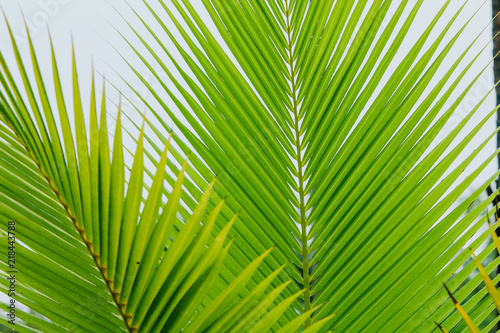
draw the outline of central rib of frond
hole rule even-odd
[[[304,173],[304,164],[302,150],[299,110],[297,97],[298,93],[298,88],[296,80],[296,73],[294,63],[295,56],[293,51],[292,30],[290,22],[291,11],[290,8],[290,0],[287,0],[285,9],[286,23],[286,28],[288,59],[287,59],[290,72],[290,80],[292,96],[293,129],[295,137],[295,146],[298,184],[297,182],[299,201],[299,221],[301,237],[302,277],[302,287],[304,288],[303,303],[303,311],[306,312],[311,309],[310,281],[310,270],[308,246],[307,220],[306,217],[306,199]],[[304,323],[306,328],[311,325],[311,318]]]

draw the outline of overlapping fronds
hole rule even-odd
[[[271,250],[266,249],[257,255],[225,285],[219,284],[219,276],[232,245],[227,236],[238,215],[234,213],[222,228],[215,228],[225,204],[212,195],[212,183],[189,210],[183,207],[185,195],[183,187],[188,160],[184,164],[173,183],[168,155],[168,141],[152,174],[144,169],[144,124],[140,132],[131,166],[125,163],[122,133],[122,112],[118,110],[113,141],[108,135],[106,98],[104,93],[99,115],[94,81],[92,85],[88,128],[82,105],[74,52],[72,74],[72,108],[67,107],[56,59],[52,48],[53,89],[46,85],[30,39],[31,62],[36,83],[30,82],[28,71],[11,34],[12,44],[22,84],[16,83],[4,57],[0,52],[0,175],[1,289],[5,294],[9,293],[10,283],[6,278],[15,267],[16,272],[15,300],[31,310],[17,309],[17,318],[24,320],[15,327],[20,332],[40,331],[45,332],[263,332],[271,328],[299,296],[300,292],[283,299],[282,295],[292,281],[285,282],[274,288],[269,287],[286,265],[285,263],[255,285],[247,285]],[[308,317],[303,316],[288,325],[285,332],[295,332]],[[306,332],[316,332],[328,321],[323,321]],[[57,103],[51,103],[48,91],[54,92]],[[167,183],[172,183],[171,191],[166,191]],[[14,241],[13,250],[6,250]]]
[[[451,52],[468,24],[454,31],[458,15],[465,15],[463,6],[435,33],[452,0],[448,0],[404,56],[397,55],[424,2],[381,0],[303,1],[157,0],[133,4],[147,10],[130,25],[132,36],[124,38],[147,71],[130,67],[153,96],[154,102],[136,91],[152,116],[126,129],[137,142],[132,164],[125,163],[122,132],[122,112],[118,112],[114,140],[110,148],[104,97],[99,118],[93,83],[87,128],[73,55],[73,108],[67,108],[55,58],[52,51],[55,104],[51,101],[30,41],[30,48],[34,79],[32,83],[14,42],[13,47],[22,84],[17,85],[4,58],[0,53],[1,165],[0,216],[4,232],[16,220],[20,301],[47,319],[19,310],[19,317],[40,331],[247,332],[314,332],[334,329],[340,332],[418,332],[447,327],[477,329],[475,322],[489,329],[497,320],[486,319],[495,307],[488,298],[500,276],[489,277],[500,262],[499,258],[480,268],[480,262],[496,248],[491,243],[470,263],[468,247],[478,250],[489,237],[490,230],[482,231],[490,204],[498,192],[470,208],[499,173],[492,176],[462,202],[457,202],[499,152],[483,155],[483,149],[496,132],[463,159],[463,152],[497,110],[484,110],[485,97],[449,131],[444,130],[482,73],[478,73],[462,92],[458,88],[478,58],[481,49],[473,43],[457,54]],[[457,300],[469,297],[454,313],[443,281]],[[2,274],[8,273],[8,251],[2,252]],[[171,144],[169,120],[180,130]],[[470,131],[465,128],[474,115],[481,119]],[[463,171],[479,160],[478,166],[463,177]],[[481,273],[469,279],[477,264]],[[65,292],[50,288],[55,281]],[[485,288],[476,291],[485,278]],[[34,330],[22,325],[20,331]]]
[[[306,290],[294,305],[298,313],[305,313],[320,304],[324,304],[303,326],[308,327],[325,317],[335,314],[330,327],[340,332],[404,332],[433,330],[436,322],[452,311],[441,282],[445,281],[453,288],[460,286],[474,267],[468,266],[457,273],[468,256],[466,244],[485,222],[483,212],[495,197],[495,193],[470,212],[466,210],[498,175],[494,175],[461,204],[455,204],[498,152],[484,156],[482,150],[494,133],[463,160],[460,155],[497,110],[483,110],[484,98],[448,132],[444,127],[457,114],[459,107],[482,73],[478,73],[462,92],[458,89],[483,48],[472,43],[459,54],[450,53],[468,24],[454,30],[458,15],[468,15],[461,6],[443,26],[441,21],[451,1],[445,1],[428,26],[422,29],[418,39],[399,61],[398,52],[424,2],[418,1],[313,1],[287,0],[283,1],[163,0],[142,2],[141,14],[131,5],[137,16],[129,22],[133,36],[122,34],[146,71],[135,68],[130,57],[124,57],[154,100],[138,94],[153,116],[147,121],[156,131],[149,141],[165,140],[169,120],[180,130],[180,147],[186,153],[193,148],[192,162],[200,177],[193,179],[193,189],[202,188],[216,174],[219,180],[214,192],[225,198],[229,210],[242,212],[233,232],[243,236],[228,253],[229,260],[239,264],[226,266],[222,276],[227,282],[234,278],[237,266],[249,261],[250,256],[276,244],[276,250],[267,257],[254,284],[288,260],[294,264],[285,272],[296,281],[284,291],[285,297]],[[287,311],[274,330],[297,318],[295,311]],[[478,158],[479,166],[458,182],[459,175]],[[472,130],[464,129],[474,115],[482,119]],[[473,290],[479,281],[473,279],[462,291]],[[428,85],[435,81],[439,69],[445,73],[430,90]],[[465,139],[455,145],[454,140],[463,134]],[[486,239],[487,233],[479,233],[478,241]],[[429,39],[440,23],[435,39]]]

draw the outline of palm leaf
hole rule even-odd
[[[463,5],[436,31],[451,1],[447,0],[401,61],[398,52],[424,1],[265,1],[241,1],[203,0],[199,6],[187,0],[145,1],[132,7],[138,22],[127,21],[134,38],[122,33],[144,70],[124,56],[132,71],[147,88],[153,99],[137,94],[153,116],[146,120],[155,132],[146,136],[149,142],[165,141],[172,122],[180,133],[173,140],[184,154],[194,151],[190,160],[200,177],[192,179],[192,189],[202,187],[216,174],[219,180],[214,190],[233,212],[242,211],[233,231],[242,238],[230,251],[221,278],[231,282],[240,266],[249,262],[249,254],[277,245],[252,280],[256,285],[285,261],[294,264],[284,272],[296,281],[282,292],[286,297],[305,290],[294,306],[296,311],[288,310],[273,331],[290,324],[299,315],[325,303],[304,325],[305,329],[334,314],[328,327],[343,332],[427,331],[453,311],[441,283],[446,281],[450,288],[458,288],[474,267],[460,268],[468,256],[465,245],[476,233],[478,247],[489,233],[477,233],[486,220],[481,215],[495,197],[495,193],[468,214],[467,209],[497,176],[498,172],[462,203],[454,205],[498,152],[484,157],[482,150],[494,133],[463,160],[459,156],[497,110],[483,111],[485,96],[449,133],[443,130],[483,72],[477,74],[462,92],[458,88],[484,48],[469,44],[448,67],[451,51],[470,22],[453,31],[458,15],[466,15]],[[458,183],[457,178],[480,155],[481,163]],[[469,294],[481,281],[473,280],[460,289]],[[482,119],[471,131],[464,129],[474,115]],[[386,25],[382,24],[392,4],[396,9]],[[442,69],[445,73],[429,91],[429,85]],[[451,144],[462,134],[465,138],[456,146]],[[125,79],[131,91],[138,91]],[[208,12],[211,22],[201,13]]]
[[[211,199],[214,180],[190,211],[181,208],[187,195],[183,185],[189,161],[173,176],[167,159],[168,141],[153,174],[144,171],[144,123],[139,133],[135,152],[129,167],[124,156],[122,129],[122,112],[119,106],[113,141],[108,137],[107,110],[104,96],[99,116],[93,79],[90,109],[90,128],[86,127],[74,52],[72,73],[73,101],[72,113],[68,111],[55,55],[52,49],[54,89],[58,107],[52,107],[30,38],[31,60],[36,80],[36,88],[32,84],[9,27],[14,52],[24,90],[17,85],[3,56],[0,52],[0,116],[0,168],[3,172],[0,188],[1,255],[2,293],[9,294],[10,283],[6,278],[16,269],[16,301],[28,307],[35,315],[21,309],[15,314],[23,320],[18,331],[71,332],[162,332],[197,331],[222,326],[228,331],[249,331],[260,325],[273,326],[298,295],[279,301],[281,293],[288,283],[276,289],[268,287],[284,267],[280,268],[254,289],[246,285],[272,250],[263,251],[220,290],[217,282],[232,242],[227,241],[229,232],[238,215],[234,213],[221,229],[213,230],[225,206],[224,200]],[[14,241],[15,263],[9,262],[8,241]],[[173,180],[171,191],[165,194],[166,183]],[[164,193],[169,200],[163,202]],[[146,181],[150,184],[144,192]]]
[[[142,2],[149,15],[136,17],[149,33],[142,35],[133,23],[129,25],[139,42],[126,41],[162,89],[145,80],[145,72],[131,65],[132,70],[153,95],[153,102],[138,94],[155,118],[144,118],[142,127],[131,121],[126,133],[138,142],[129,165],[123,150],[122,112],[118,112],[114,141],[109,141],[104,101],[99,122],[93,83],[90,112],[90,131],[86,128],[75,64],[73,68],[73,118],[67,110],[55,58],[52,52],[57,109],[52,110],[31,42],[30,49],[37,90],[33,86],[14,42],[13,46],[23,89],[18,87],[1,55],[2,164],[1,216],[5,232],[13,218],[21,227],[16,231],[22,242],[17,255],[23,259],[20,300],[50,322],[20,310],[19,317],[41,331],[112,331],[119,327],[133,331],[297,331],[314,332],[334,329],[344,332],[430,331],[437,320],[447,327],[460,325],[460,313],[453,312],[441,283],[445,281],[457,297],[471,297],[459,308],[473,320],[484,320],[492,307],[484,298],[488,288],[475,292],[482,280],[479,275],[466,282],[476,265],[464,263],[468,256],[466,245],[476,249],[487,240],[489,232],[479,232],[486,221],[483,215],[497,192],[468,212],[468,207],[499,174],[493,175],[462,203],[454,205],[499,151],[482,158],[479,166],[457,182],[460,175],[482,152],[487,140],[462,161],[459,157],[495,111],[482,112],[482,101],[447,134],[442,131],[481,74],[462,91],[457,88],[480,54],[474,44],[467,47],[449,68],[445,65],[466,26],[451,30],[465,7],[461,6],[434,38],[430,38],[451,2],[447,0],[401,62],[396,56],[424,1],[383,1],[244,1],[201,0],[216,27],[215,31],[193,2],[184,0]],[[483,119],[470,132],[464,129],[475,114]],[[444,67],[446,73],[428,93],[429,84]],[[491,243],[477,258],[483,260],[495,247]],[[382,24],[392,5],[397,7],[387,25]],[[499,258],[483,269],[485,275],[498,266]],[[61,295],[50,288],[55,280],[65,290]],[[170,134],[169,120],[180,130],[179,136]],[[224,247],[226,237],[241,236]],[[5,253],[2,274],[9,272]],[[464,138],[456,147],[452,142],[464,133]],[[219,180],[210,191],[215,174]]]

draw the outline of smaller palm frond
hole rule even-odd
[[[117,332],[126,330],[130,332],[261,332],[269,330],[300,296],[301,292],[284,299],[282,294],[290,282],[281,283],[277,288],[269,288],[284,267],[277,269],[258,284],[248,288],[248,283],[271,250],[265,251],[224,285],[218,283],[224,260],[233,241],[227,241],[229,231],[237,216],[233,216],[223,228],[217,228],[217,220],[224,206],[224,199],[213,203],[212,182],[195,207],[189,211],[183,206],[183,184],[189,164],[186,160],[176,179],[166,154],[170,151],[168,143],[162,153],[154,175],[145,169],[144,124],[141,130],[131,166],[125,162],[122,132],[122,113],[119,107],[113,141],[109,136],[104,92],[99,116],[93,78],[90,107],[90,126],[86,127],[77,74],[75,56],[73,50],[73,115],[68,110],[53,49],[52,56],[54,92],[58,107],[53,108],[30,38],[29,45],[36,84],[32,84],[11,32],[13,49],[24,89],[17,85],[4,57],[0,52],[0,230],[1,246],[0,275],[7,277],[16,269],[16,301],[27,306],[30,310],[17,309],[17,317],[24,321],[15,327],[20,332]],[[284,332],[295,332],[317,308],[289,323]],[[15,240],[15,263],[11,261],[7,248],[9,239]],[[9,294],[10,282],[3,277],[0,288],[3,294]],[[323,320],[308,329],[308,333],[316,332],[327,322]]]

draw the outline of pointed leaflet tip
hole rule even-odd
[[[15,49],[16,49],[16,45],[14,36],[10,25],[8,20],[6,16],[6,14],[3,10],[4,19],[9,33],[12,45],[14,48]],[[23,13],[22,8],[20,6],[20,11],[22,15]],[[24,15],[23,16],[24,18]],[[29,35],[29,32],[28,33]]]
[[[141,129],[141,133],[145,132],[144,131],[146,119],[145,120],[145,116],[143,113],[142,124]]]
[[[471,333],[481,333],[480,331],[468,315],[466,311],[461,307],[448,289],[444,283],[443,284],[443,285],[454,303],[455,307],[464,320]]]
[[[149,109],[147,108],[146,107],[143,113],[143,118],[144,122],[147,122],[147,116]]]
[[[143,125],[141,128],[140,134],[138,142],[139,145],[139,142],[141,146],[143,145],[144,135],[144,122]]]
[[[488,273],[481,264],[481,263],[472,251],[472,249],[471,248],[471,252],[477,267],[484,281],[488,291],[496,306],[497,310],[500,310],[500,295],[497,290],[495,286],[491,280]]]
[[[119,120],[121,123],[121,114],[122,110],[121,103],[121,95],[119,98],[118,108],[116,121],[118,122]]]
[[[52,36],[50,31],[50,27],[47,27],[47,32],[50,44],[52,47]]]
[[[177,181],[180,181],[182,184],[185,174],[188,164],[188,160],[186,159],[178,175]],[[167,142],[167,146],[168,148],[168,144]],[[166,153],[166,149],[165,152],[163,153]],[[210,189],[209,187],[208,191]]]
[[[184,173],[187,168],[188,164],[189,155],[188,155],[183,165],[181,172],[181,174]]]
[[[213,188],[215,184],[216,180],[217,182],[217,177],[215,177],[211,182],[209,185],[212,189]]]
[[[476,263],[479,269],[480,264],[481,265],[472,248],[469,248],[470,252],[473,257],[473,258]],[[482,266],[481,267],[482,269]]]
[[[75,46],[74,42],[73,35],[74,34],[70,33],[71,44],[72,52],[73,62],[75,65],[74,61],[75,63]]]
[[[223,230],[227,230],[225,232],[226,236],[227,234],[232,228],[236,219],[236,216],[232,216],[234,217],[228,221],[223,229]],[[221,206],[221,203],[219,203],[219,204],[216,208]],[[236,235],[232,238],[234,239],[238,236]],[[224,237],[226,237],[225,235]]]
[[[26,18],[23,11],[21,9],[21,14],[23,21],[25,29],[26,29],[27,35],[28,40],[31,41],[31,37],[29,31],[29,30]]]
[[[455,298],[448,288],[447,287],[445,283],[443,283],[443,285],[452,301],[453,301],[454,304],[458,304],[457,300]]]
[[[439,327],[437,328],[441,328],[439,329],[444,333],[448,333],[448,331],[443,328],[439,323],[435,322],[435,324]]]
[[[4,17],[4,20],[7,25],[8,27],[9,25],[5,11],[3,7],[3,6],[0,5],[0,8]],[[21,13],[22,11],[22,10],[20,6],[20,3],[19,5]]]

